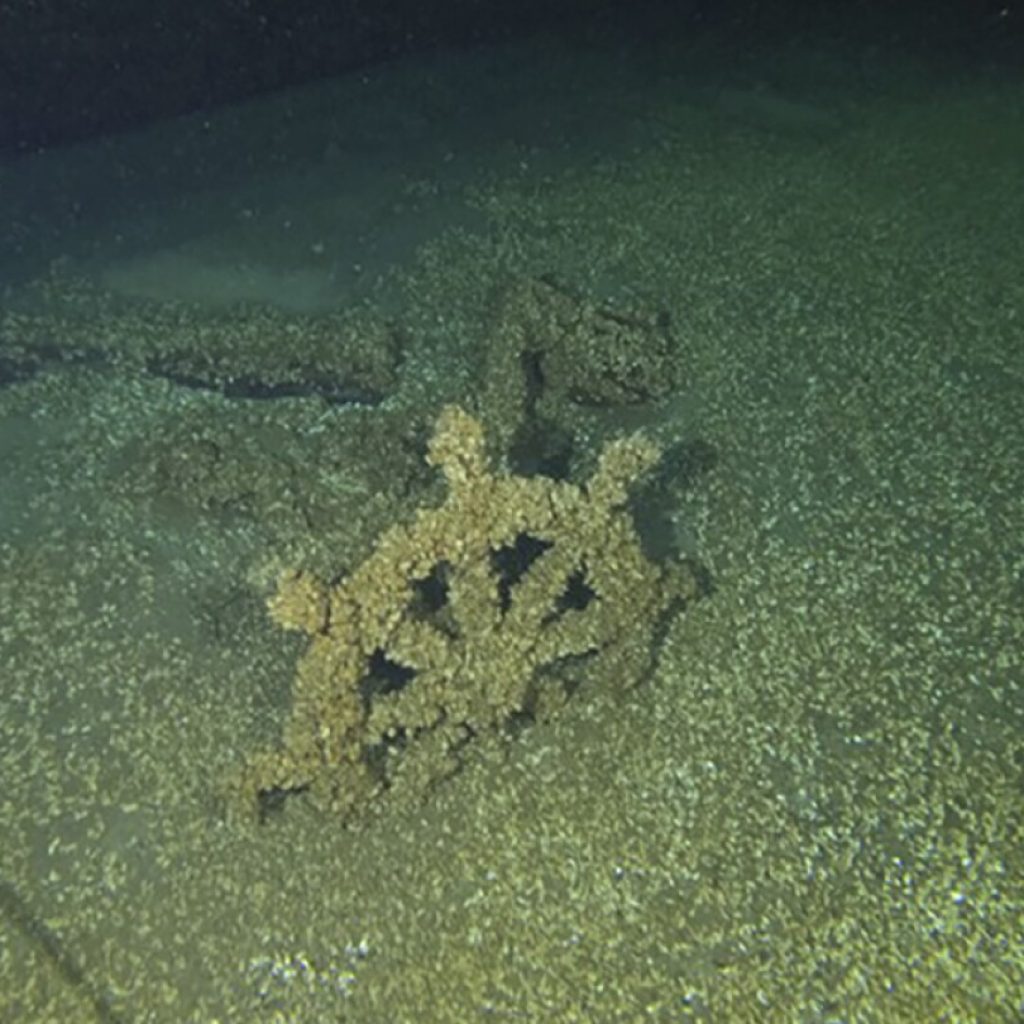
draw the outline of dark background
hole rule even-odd
[[[844,0],[808,2],[755,0],[331,0],[0,0],[0,154],[28,152],[112,132],[373,64],[404,53],[512,37],[542,28],[567,33],[620,32],[631,41],[725,31],[758,43],[807,34],[839,36],[869,45],[906,46],[951,62],[1014,70],[1024,62],[1021,43],[1024,0]]]

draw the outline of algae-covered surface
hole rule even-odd
[[[1018,82],[883,72],[870,88],[722,85],[712,95],[664,72],[605,96],[552,83],[550,131],[572,134],[575,114],[605,127],[600,146],[558,147],[548,138],[482,152],[457,184],[425,157],[388,213],[418,223],[406,257],[331,308],[211,303],[205,295],[126,290],[157,258],[109,271],[78,256],[6,294],[0,339],[0,1021],[690,1022],[1019,1021],[1024,1010],[1024,219],[1024,91]],[[369,557],[377,536],[445,496],[425,457],[432,423],[447,403],[471,410],[505,439],[508,471],[586,481],[604,445],[640,430],[663,452],[654,479],[634,491],[629,512],[653,562],[695,565],[702,592],[658,622],[646,676],[628,689],[574,675],[561,706],[464,737],[450,773],[404,795],[400,777],[364,820],[338,821],[296,786],[262,792],[259,815],[237,814],[230,780],[248,758],[279,743],[307,639],[278,628],[264,607],[283,569],[342,581]],[[542,309],[513,330],[503,297],[527,289]],[[305,253],[316,270],[324,227],[313,210]],[[237,240],[257,262],[263,237],[248,217]],[[550,43],[511,68],[550,64]]]

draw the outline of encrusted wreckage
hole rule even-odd
[[[497,472],[488,463],[482,424],[457,407],[443,409],[426,456],[446,477],[448,495],[439,507],[420,508],[411,523],[384,531],[369,557],[344,580],[330,587],[304,572],[287,573],[270,603],[272,616],[285,627],[301,630],[312,638],[294,681],[292,711],[279,749],[254,756],[241,772],[241,794],[251,810],[284,793],[309,790],[318,804],[349,820],[383,791],[401,785],[420,791],[457,768],[464,745],[483,731],[499,729],[520,716],[548,716],[585,680],[627,686],[638,681],[650,663],[656,627],[670,605],[696,595],[694,576],[684,565],[657,566],[645,557],[626,506],[628,488],[659,460],[658,447],[639,436],[607,444],[591,477],[583,484]]]
[[[667,397],[680,385],[679,346],[664,314],[620,310],[575,296],[544,279],[528,278],[510,281],[499,291],[482,358],[481,409],[485,411],[490,450],[503,457],[516,446],[516,437],[543,423],[543,434],[550,434],[552,426],[571,429],[574,408],[626,407],[646,404]]]

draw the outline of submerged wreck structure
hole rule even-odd
[[[651,663],[657,627],[670,608],[697,595],[696,578],[685,564],[656,565],[646,557],[626,506],[629,489],[660,459],[658,447],[640,435],[607,444],[591,477],[582,484],[495,470],[488,459],[482,424],[457,406],[440,412],[426,458],[445,475],[448,496],[440,506],[419,508],[411,522],[385,530],[364,562],[334,586],[301,571],[285,573],[269,606],[276,622],[310,636],[293,684],[291,713],[279,748],[254,755],[241,770],[236,790],[254,814],[294,792],[309,792],[317,805],[345,820],[353,820],[385,791],[401,786],[418,793],[458,769],[467,745],[480,734],[553,713],[582,685],[632,686]]]

